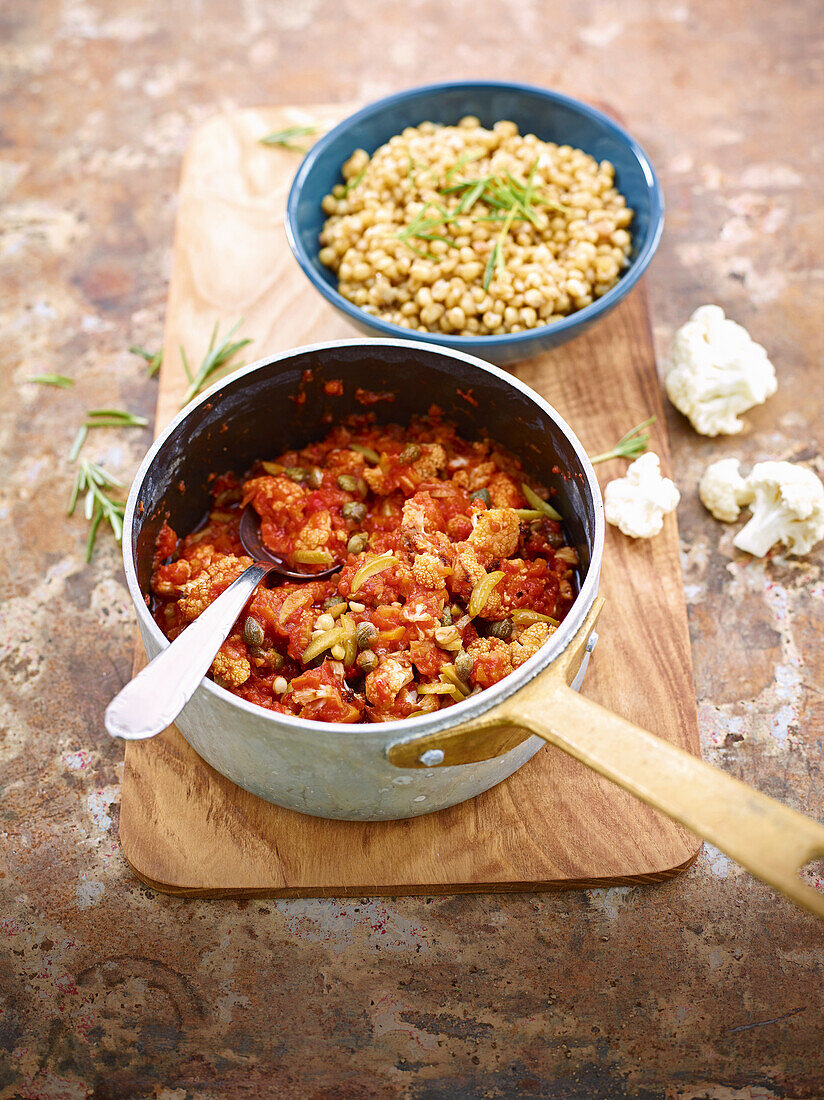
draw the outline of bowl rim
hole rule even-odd
[[[629,293],[647,268],[660,243],[665,219],[665,201],[659,179],[644,149],[628,131],[601,110],[573,97],[532,84],[504,81],[479,80],[443,82],[418,86],[391,94],[364,106],[345,118],[319,138],[303,159],[292,182],[286,204],[285,231],[293,255],[309,281],[328,301],[356,324],[365,325],[387,336],[433,344],[453,346],[470,353],[513,348],[588,325],[609,311]],[[366,313],[341,295],[336,286],[332,286],[315,271],[312,257],[304,246],[298,227],[298,208],[304,183],[315,164],[332,142],[354,124],[397,104],[435,93],[459,89],[503,89],[535,95],[548,101],[566,106],[599,123],[626,144],[639,166],[646,181],[650,204],[649,226],[637,254],[626,271],[606,294],[579,310],[557,321],[517,333],[481,336],[467,336],[414,331]]]
[[[196,408],[213,401],[223,387],[244,382],[260,370],[296,357],[349,346],[390,347],[441,355],[466,362],[516,388],[554,422],[571,443],[585,477],[585,491],[592,501],[594,512],[594,535],[588,572],[570,610],[549,641],[533,657],[496,684],[462,702],[429,715],[377,723],[352,723],[322,722],[274,712],[236,696],[205,676],[197,688],[259,720],[298,734],[335,733],[350,736],[373,737],[379,729],[393,742],[431,733],[472,721],[513,695],[557,658],[567,647],[588,614],[597,595],[605,537],[605,518],[600,488],[595,470],[579,439],[559,413],[533,389],[508,372],[474,356],[442,346],[435,348],[419,341],[376,339],[360,337],[299,346],[262,358],[219,380],[183,408],[165,427],[146,454],[131,484],[124,513],[122,551],[126,582],[142,631],[147,631],[162,651],[171,644],[158,626],[147,607],[138,582],[133,549],[135,519],[141,506],[139,498],[145,478],[157,455],[169,437],[178,430]]]

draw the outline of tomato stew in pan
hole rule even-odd
[[[571,607],[577,587],[577,552],[566,544],[562,523],[541,487],[527,485],[518,460],[491,442],[467,442],[434,409],[408,426],[376,424],[366,415],[334,428],[322,441],[256,464],[242,480],[229,472],[213,478],[213,506],[202,526],[182,539],[165,523],[157,540],[152,585],[154,617],[168,638],[175,639],[251,562],[238,539],[240,513],[248,503],[260,514],[263,543],[295,567],[309,571],[341,563],[333,578],[259,588],[215,658],[211,673],[217,683],[242,698],[273,711],[321,721],[376,722],[412,717],[447,707],[498,682],[534,654],[547,640]]]

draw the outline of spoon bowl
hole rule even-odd
[[[106,710],[105,723],[110,736],[133,740],[156,736],[171,724],[192,696],[209,670],[216,654],[259,584],[273,575],[283,580],[302,582],[328,578],[340,568],[339,563],[316,573],[292,570],[266,547],[260,535],[260,518],[250,504],[243,511],[239,526],[240,541],[253,562],[220,596],[163,651],[117,694]]]
[[[285,580],[299,582],[328,579],[341,568],[341,562],[315,572],[293,570],[284,561],[265,546],[260,533],[260,517],[251,504],[243,510],[239,525],[239,538],[247,553],[256,563],[264,563],[272,567],[270,575],[274,574]]]

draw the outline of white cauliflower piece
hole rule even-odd
[[[747,480],[747,485],[752,495],[752,517],[732,541],[736,547],[757,557],[763,557],[774,544],[780,542],[788,547],[789,552],[801,555],[808,553],[813,546],[824,537],[824,485],[811,469],[784,461],[769,461],[755,465]]]
[[[514,554],[518,546],[520,531],[520,521],[514,510],[509,508],[494,508],[477,514],[477,521],[468,539],[469,543],[478,551],[500,558],[509,558]]]
[[[690,421],[697,432],[703,435],[735,434],[744,427],[737,415],[763,402],[777,390],[775,371],[764,348],[752,340],[746,329],[725,317],[722,309],[714,305],[699,307],[676,333],[669,358],[665,365],[665,387],[670,400]]]
[[[613,480],[607,484],[604,495],[605,515],[608,522],[618,527],[624,534],[634,538],[651,538],[662,530],[664,515],[674,511],[680,500],[679,490],[671,480],[661,476],[659,457],[653,452],[647,452],[630,465],[625,477]]]
[[[700,500],[716,519],[731,523],[738,519],[741,506],[750,503],[754,494],[740,473],[738,460],[733,457],[717,461],[708,466],[701,479],[699,486]]]

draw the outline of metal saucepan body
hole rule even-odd
[[[529,760],[544,742],[534,735],[500,757],[452,767],[404,769],[391,765],[386,754],[399,742],[475,720],[518,691],[564,652],[596,599],[604,536],[603,508],[596,476],[583,448],[561,417],[538,395],[511,375],[466,354],[407,341],[355,340],[299,348],[249,366],[213,387],[179,414],[156,441],[137,474],[127,502],[123,539],[126,576],[149,659],[169,644],[150,614],[147,604],[155,540],[164,519],[181,535],[193,529],[208,509],[210,476],[231,469],[241,475],[254,461],[322,438],[333,424],[354,414],[374,413],[379,422],[405,422],[436,404],[467,439],[489,437],[518,456],[531,476],[554,490],[553,503],[561,511],[581,562],[581,588],[572,609],[547,646],[496,686],[431,716],[385,723],[349,725],[307,721],[274,713],[245,701],[205,679],[176,721],[183,736],[206,761],[237,784],[274,803],[315,816],[359,820],[390,820],[436,811],[472,797],[502,781]],[[327,383],[342,381],[342,395]]]

